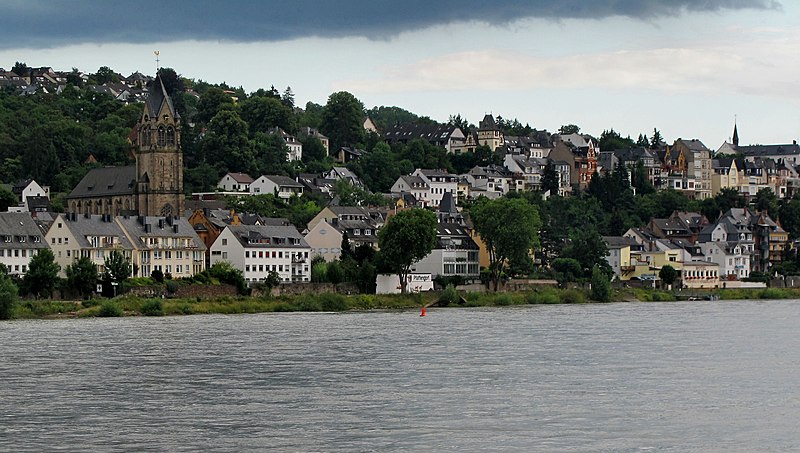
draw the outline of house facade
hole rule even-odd
[[[4,212],[0,214],[0,264],[4,265],[10,275],[22,276],[27,272],[31,259],[40,251],[49,247],[40,229],[30,215],[26,213]]]
[[[309,282],[311,274],[310,270],[311,248],[294,226],[239,225],[226,227],[211,247],[211,263],[228,262],[234,267],[242,271],[246,281],[251,284],[265,281],[271,271],[276,272],[283,283],[298,282]]]

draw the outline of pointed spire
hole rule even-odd
[[[734,127],[732,140],[735,147],[738,147],[739,143],[738,131],[736,121],[735,119],[735,123]]]

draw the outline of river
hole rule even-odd
[[[423,319],[414,311],[193,316],[173,317],[0,322],[0,451],[381,451],[716,452],[800,451],[800,301],[722,301],[718,302],[636,303],[461,309],[430,309]]]

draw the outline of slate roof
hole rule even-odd
[[[32,217],[27,213],[3,212],[0,215],[0,249],[38,249],[49,248],[43,237],[42,232]],[[8,243],[4,237],[9,237]]]
[[[146,103],[151,114],[158,114],[162,105],[165,101],[173,118],[179,119],[180,115],[174,107],[171,99],[167,93],[159,74],[155,79],[149,89]]]
[[[88,248],[93,246],[87,239],[87,236],[111,236],[119,238],[120,244],[124,249],[131,249],[132,245],[124,233],[121,227],[115,222],[113,217],[110,218],[105,215],[93,215],[87,216],[73,213],[73,215],[65,214],[59,215],[51,226],[51,229],[59,223],[63,222],[63,224],[74,236],[80,248]]]
[[[635,239],[627,237],[619,236],[603,236],[602,238],[607,245],[608,248],[616,248],[629,247],[638,248],[639,244]]]
[[[120,195],[130,195],[134,193],[135,189],[136,170],[135,166],[124,166],[122,167],[110,167],[91,169],[77,185],[72,191],[67,198],[89,198]]]
[[[765,156],[777,156],[800,155],[800,146],[796,142],[791,144],[761,145],[737,146],[736,150],[748,157]]]
[[[311,248],[302,235],[294,226],[252,225],[233,225],[227,227],[240,243],[243,247],[250,248]],[[270,243],[258,243],[257,241],[262,238],[270,238]],[[283,239],[286,243],[276,243],[275,239]]]
[[[200,250],[206,250],[206,246],[196,233],[192,225],[184,218],[168,218],[152,216],[121,216],[116,218],[118,222],[122,225],[132,238],[135,243],[137,249],[148,247],[142,242],[140,238],[145,237],[191,238],[195,249]],[[148,232],[145,225],[151,225]]]
[[[437,226],[437,249],[444,249],[449,248],[459,250],[477,250],[480,248],[469,235],[464,226],[454,223],[439,223]]]
[[[690,151],[695,152],[711,152],[699,139],[683,139],[679,138],[676,142],[680,142],[684,144]]]
[[[391,143],[398,142],[405,142],[417,139],[422,139],[430,142],[439,143],[447,141],[457,128],[457,126],[446,124],[430,124],[402,123],[389,126],[383,134],[384,139]]]
[[[277,185],[281,187],[291,187],[304,188],[303,184],[299,183],[293,179],[286,176],[276,175],[263,175],[264,178],[269,180]]]

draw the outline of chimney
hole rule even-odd
[[[152,224],[146,224],[145,223],[144,228],[145,233],[151,233],[152,229]]]
[[[173,226],[173,232],[177,234],[179,231],[179,226],[180,225],[176,224],[171,225]]]
[[[165,222],[164,219],[158,219],[158,227],[163,230]]]

